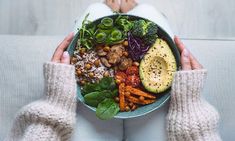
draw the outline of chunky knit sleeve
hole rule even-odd
[[[73,66],[69,65],[54,63],[49,62],[44,64],[45,89],[45,95],[42,99],[32,103],[24,107],[19,111],[13,124],[12,130],[9,135],[6,139],[6,141],[48,141],[65,141],[70,139],[71,134],[73,130],[73,126],[75,122],[76,98],[76,87],[74,70]]]
[[[176,73],[174,81],[172,85],[172,89],[171,100],[169,110],[167,117],[167,122],[168,140],[171,141],[222,141],[217,131],[217,126],[219,118],[218,112],[208,103],[201,97],[201,92],[203,88],[203,84],[205,80],[207,74],[207,70],[195,70],[191,71],[181,71]]]

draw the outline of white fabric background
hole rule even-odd
[[[74,27],[74,20],[77,16],[81,16],[85,9],[91,4],[105,0],[0,0],[0,34],[42,35],[64,35]],[[150,4],[163,13],[168,17],[170,24],[174,32],[181,37],[190,38],[205,38],[214,39],[235,38],[235,20],[234,16],[235,10],[235,0],[135,0],[138,2]]]

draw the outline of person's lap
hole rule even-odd
[[[157,9],[152,6],[148,4],[140,4],[138,5],[132,10],[127,13],[128,14],[137,16],[145,18],[152,21],[156,23],[162,28],[170,35],[173,40],[174,36],[174,35],[170,27],[166,18],[161,12],[157,11]]]
[[[79,30],[76,30],[82,26],[82,22],[86,15],[89,14],[88,19],[88,20],[93,21],[101,17],[108,16],[108,15],[112,15],[113,13],[111,9],[106,5],[103,3],[93,3],[95,4],[91,4],[85,11],[82,16],[77,17],[77,19],[75,21],[74,31],[75,33]]]
[[[122,124],[122,120],[116,120],[118,119],[107,121],[102,121],[97,119],[94,114],[89,109],[81,105],[78,108],[78,112],[76,128],[75,134],[73,138],[75,140],[84,139],[85,137],[87,141],[96,139],[99,140],[121,140],[123,132]],[[130,140],[143,139],[152,140],[161,138],[161,140],[165,138],[165,129],[164,124],[167,108],[165,105],[163,108],[146,116],[138,118],[126,120],[124,121],[125,125],[124,124],[125,130],[125,137]],[[128,13],[128,14],[137,16],[145,18],[157,23],[161,27],[168,32],[173,39],[173,33],[171,30],[165,17],[153,7],[149,5],[145,4],[140,4],[135,8]],[[102,3],[96,3],[89,6],[82,16],[76,19],[76,24],[73,32],[77,32],[77,28],[81,27],[84,17],[89,13],[88,20],[93,21],[99,18],[110,15],[114,14],[109,7]]]
[[[118,141],[122,140],[123,136],[123,121],[119,119],[114,119],[106,121],[99,120],[96,116],[95,113],[86,107],[81,103],[78,104],[76,121],[75,130],[75,131],[73,135],[72,140],[77,141],[77,140],[96,141],[110,141],[110,140],[114,141]]]
[[[137,16],[145,18],[150,20],[156,23],[161,27],[162,27],[173,39],[174,35],[170,27],[166,18],[162,13],[158,11],[152,6],[148,4],[139,4],[132,10],[127,13],[128,14]],[[75,20],[76,24],[74,30],[75,34],[77,32],[77,28],[81,27],[82,23],[83,20],[88,13],[89,13],[88,20],[93,21],[99,18],[106,16],[112,15],[114,14],[110,8],[106,5],[103,3],[95,3],[91,5],[85,10],[85,11],[83,15],[79,17]]]

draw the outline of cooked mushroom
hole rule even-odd
[[[111,67],[111,65],[105,57],[101,57],[100,59],[102,64],[107,67]]]
[[[108,52],[107,58],[109,63],[112,64],[118,64],[119,63],[121,59],[120,60],[121,56],[120,57],[117,53],[111,52],[110,52],[109,54]]]
[[[107,51],[106,53],[103,49],[101,49],[97,51],[98,56],[106,56],[107,55]]]
[[[119,69],[121,70],[125,70],[130,66],[132,65],[132,60],[129,58],[122,57],[121,60],[121,64],[120,62]]]
[[[115,52],[117,55],[122,56],[123,54],[123,52],[125,49],[122,44],[116,44],[118,45],[113,45],[110,50],[111,52]]]
[[[129,52],[125,51],[123,52],[123,56],[128,57],[128,53]]]

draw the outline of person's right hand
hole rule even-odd
[[[203,67],[197,60],[189,51],[182,42],[179,38],[180,37],[175,36],[174,40],[180,52],[181,56],[181,60],[182,70],[194,70],[203,69]]]

